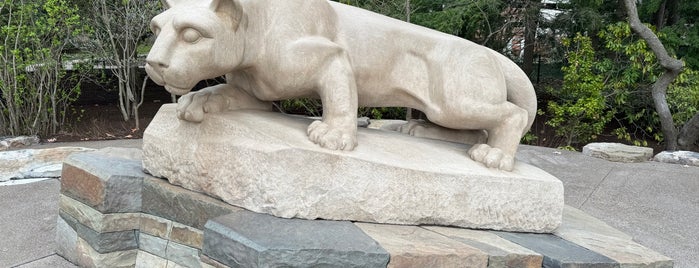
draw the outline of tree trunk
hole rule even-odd
[[[666,26],[672,26],[678,23],[680,19],[680,1],[678,0],[668,0],[666,8],[667,8],[667,19]]]
[[[684,125],[679,135],[678,142],[679,149],[684,150],[699,150],[699,144],[697,144],[699,141],[699,111]]]
[[[658,31],[662,29],[665,25],[666,11],[667,0],[664,0],[661,4],[654,16],[655,23],[656,28]]]
[[[628,19],[630,26],[635,33],[645,40],[656,56],[660,64],[665,70],[664,72],[652,86],[652,96],[655,104],[655,108],[660,118],[662,131],[666,142],[666,149],[673,151],[678,149],[678,131],[674,124],[673,118],[666,99],[667,88],[675,79],[683,69],[683,62],[670,56],[660,40],[648,27],[641,23],[638,14],[635,0],[624,0],[625,8],[627,12]]]
[[[525,18],[525,30],[524,35],[525,41],[525,45],[523,53],[523,63],[522,68],[525,73],[530,76],[533,70],[533,66],[534,56],[536,44],[536,36],[537,32],[540,9],[539,1],[532,0],[528,3]]]

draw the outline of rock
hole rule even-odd
[[[175,105],[164,105],[144,134],[144,168],[154,176],[168,178],[173,184],[221,198],[228,203],[254,211],[286,218],[324,219],[403,224],[431,224],[503,230],[537,232],[550,232],[560,224],[563,207],[563,186],[559,180],[538,168],[518,162],[513,173],[490,169],[470,159],[466,153],[468,146],[459,144],[417,138],[394,132],[358,129],[359,145],[354,151],[346,152],[323,149],[311,142],[306,136],[306,129],[311,120],[274,113],[243,111],[232,111],[221,114],[208,114],[203,123],[191,123],[178,120],[175,115]],[[150,191],[147,185],[143,192]]]
[[[40,142],[39,138],[36,136],[17,136],[19,137],[1,138],[0,139],[0,151],[2,151],[13,148],[17,148],[37,144]]]
[[[538,268],[542,267],[543,257],[539,254],[502,238],[488,231],[475,230],[447,227],[427,226],[422,228],[438,233],[447,237],[478,249],[484,252],[488,255],[488,268],[495,268],[518,267],[527,268]]]
[[[136,213],[141,211],[141,191],[143,187],[143,178],[148,176],[142,172],[141,161],[108,156],[98,152],[75,154],[66,159],[61,177],[61,193],[85,204],[103,213],[132,212]]]
[[[390,259],[387,268],[413,267],[486,267],[488,263],[488,255],[480,250],[442,235],[427,230],[416,226],[407,226],[363,223],[354,223],[373,239],[390,254]]]
[[[93,149],[78,147],[57,147],[59,148],[39,149],[30,149],[11,151],[0,152],[0,182],[19,179],[42,178],[53,178],[60,177],[62,168],[63,161],[70,155],[75,153],[93,151]]]
[[[673,267],[673,261],[669,258],[664,256],[633,241],[631,237],[611,227],[597,219],[577,209],[570,207],[566,207],[564,211],[564,221],[560,228],[558,228],[554,234],[559,237],[614,260],[630,267],[646,267],[653,268],[668,267]]]
[[[496,232],[496,234],[503,238],[536,252],[544,256],[542,267],[564,267],[599,268],[612,268],[619,267],[619,263],[607,257],[576,244],[565,240],[556,236],[548,234],[515,233],[501,232]]]
[[[583,154],[589,156],[603,159],[614,162],[634,163],[637,162],[645,162],[652,158],[653,154],[653,149],[647,147],[631,146],[618,143],[590,143],[583,147]]]
[[[408,122],[404,120],[370,120],[370,125],[369,123],[368,128],[377,129],[379,129],[391,131],[397,131],[400,126],[405,124]]]
[[[673,151],[675,152],[668,151],[664,151],[654,156],[653,160],[659,162],[677,164],[693,166],[699,166],[699,153],[690,151]]]
[[[366,128],[368,127],[370,123],[370,119],[367,117],[361,117],[357,119],[357,126],[360,127]]]
[[[202,253],[218,262],[234,267],[385,267],[389,259],[389,254],[359,228],[350,222],[337,221],[287,219],[278,218],[267,215],[242,210],[213,219],[207,222],[204,232],[204,245]]]

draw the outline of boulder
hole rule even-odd
[[[613,162],[635,163],[636,162],[645,162],[652,158],[653,154],[653,149],[647,147],[631,146],[618,143],[590,143],[583,147],[582,154],[589,156],[604,159]]]
[[[0,137],[0,151],[1,151],[7,150],[11,148],[16,148],[20,147],[29,146],[34,144],[38,144],[40,141],[38,137],[36,136],[20,136],[16,137],[10,137],[4,138]]]
[[[654,156],[653,160],[659,162],[677,164],[692,166],[699,166],[699,153],[690,151],[664,151]]]
[[[29,149],[0,152],[0,182],[19,179],[42,178],[51,178],[60,177],[63,160],[73,153],[91,151],[95,149],[76,147],[57,147],[59,148],[39,149]]]
[[[415,138],[404,134],[361,128],[358,133],[359,145],[354,151],[337,151],[324,149],[309,141],[305,132],[311,120],[276,113],[253,111],[233,111],[217,114],[209,114],[201,124],[177,120],[174,105],[164,105],[145,131],[143,146],[143,161],[145,170],[155,176],[167,178],[171,183],[219,198],[230,204],[253,211],[286,218],[345,220],[380,223],[445,225],[502,230],[536,232],[550,232],[560,224],[563,210],[563,185],[558,179],[535,167],[518,162],[512,172],[489,169],[466,156],[467,145]]]

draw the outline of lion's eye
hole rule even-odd
[[[198,41],[202,38],[202,36],[200,32],[192,28],[187,28],[183,30],[181,34],[182,35],[182,39],[186,42],[192,43],[196,43]]]

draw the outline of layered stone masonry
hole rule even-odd
[[[562,226],[552,234],[532,234],[486,231],[434,226],[406,226],[338,221],[287,219],[252,212],[229,205],[213,198],[172,185],[164,180],[148,176],[141,172],[140,161],[105,155],[98,151],[73,155],[64,164],[57,228],[58,254],[81,267],[309,267],[317,266],[332,267],[543,267],[672,267],[672,260],[636,243],[629,237],[581,211],[569,207],[565,208]]]

